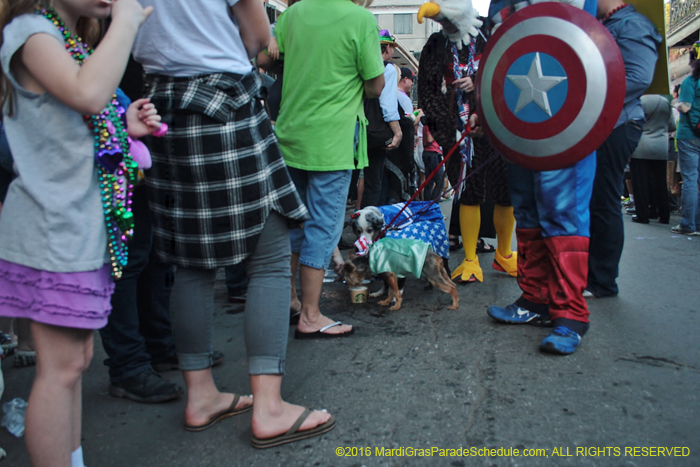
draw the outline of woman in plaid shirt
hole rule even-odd
[[[261,84],[248,59],[268,45],[269,25],[262,2],[255,0],[219,0],[206,2],[182,0],[141,0],[142,4],[156,7],[153,15],[137,38],[133,53],[147,74],[148,94],[171,129],[165,137],[151,142],[153,169],[147,180],[152,192],[151,204],[154,217],[154,245],[162,260],[178,266],[171,301],[175,345],[188,392],[185,420],[187,431],[201,431],[223,419],[252,409],[253,446],[269,447],[321,434],[333,428],[336,420],[324,411],[313,411],[282,401],[280,392],[287,342],[290,287],[290,254],[288,224],[304,221],[308,214],[291,181],[263,107],[256,97]],[[217,268],[245,262],[249,282],[245,314],[245,331],[252,397],[218,392],[211,371],[212,312]]]

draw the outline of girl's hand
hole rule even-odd
[[[150,134],[160,128],[161,124],[161,118],[154,104],[150,103],[150,99],[145,98],[134,101],[128,108],[126,113],[127,127],[127,133],[133,140]]]
[[[112,21],[124,20],[136,26],[137,28],[143,24],[148,17],[153,11],[153,7],[149,6],[150,7],[143,8],[137,0],[112,0]]]

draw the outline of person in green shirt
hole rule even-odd
[[[321,314],[319,304],[325,269],[341,236],[347,195],[352,171],[367,166],[366,123],[362,102],[363,93],[368,97],[378,97],[384,84],[378,29],[373,14],[348,0],[304,0],[287,9],[279,18],[275,30],[280,54],[284,54],[284,78],[280,111],[275,128],[281,150],[292,179],[311,214],[311,219],[305,222],[303,229],[294,229],[291,233],[293,275],[300,266],[301,290],[301,303],[296,296],[296,289],[292,287],[292,310],[300,312],[295,338],[348,336],[355,330],[350,326],[335,322]]]

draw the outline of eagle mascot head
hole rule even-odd
[[[429,18],[441,24],[443,28],[443,32],[451,42],[455,43],[460,50],[463,44],[469,44],[470,40],[470,35],[475,37],[478,33],[478,28],[482,26],[482,22],[478,17],[478,13],[472,4],[471,0],[434,0],[424,3],[419,9],[417,17],[419,23],[423,23],[423,18]]]

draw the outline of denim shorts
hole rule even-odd
[[[300,264],[316,269],[325,269],[328,265],[333,252],[339,241],[342,233],[346,202],[352,171],[346,170],[321,172],[317,171],[309,171],[288,167],[289,174],[312,218],[304,222],[303,229],[290,229],[291,248],[293,253],[300,253]]]

